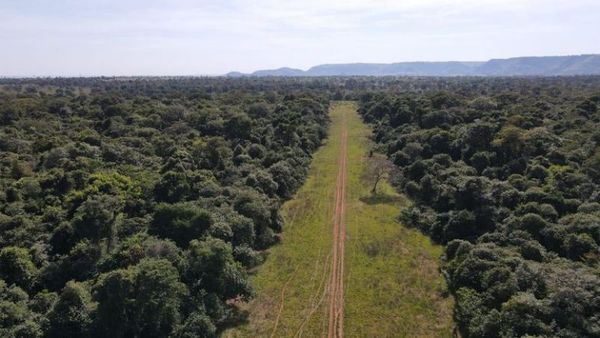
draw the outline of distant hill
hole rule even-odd
[[[286,77],[299,76],[307,76],[303,70],[284,67],[280,68],[271,70],[260,70],[256,71],[251,74],[245,74],[238,72],[231,72],[225,75],[231,77],[256,76],[257,77],[274,76],[283,77],[288,76]]]
[[[330,64],[315,66],[306,71],[304,75],[311,76],[326,76],[346,75],[379,76],[408,75],[439,76],[452,76],[468,74],[472,74],[477,67],[483,64],[483,62],[406,62],[402,63],[382,64],[357,63],[353,64]]]
[[[285,68],[281,68],[273,70],[262,70],[256,71],[251,75],[256,76],[301,76],[305,75],[303,70],[284,67]]]
[[[581,55],[579,56],[534,57],[524,57],[505,59],[493,59],[480,66],[477,70],[477,74],[486,75],[572,75],[595,74],[600,74],[600,55]]]
[[[600,75],[600,53],[591,55],[563,56],[529,57],[520,57],[505,59],[494,59],[483,62],[405,62],[385,64],[379,63],[326,64],[314,66],[306,71],[290,68],[282,68],[271,70],[261,70],[248,74],[232,72],[225,75],[230,77],[249,76],[263,77],[268,76],[550,76],[573,75]]]

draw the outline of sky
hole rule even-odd
[[[600,53],[600,0],[594,0],[267,0],[0,0],[0,76],[40,76],[219,75],[233,70],[245,72],[286,66],[303,69],[325,63],[427,61],[484,61],[489,59],[522,56],[566,55]]]

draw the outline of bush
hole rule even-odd
[[[179,247],[186,247],[189,241],[192,239],[200,238],[209,228],[213,223],[212,215],[208,212],[192,204],[186,203],[180,203],[178,204],[161,204],[157,206],[153,216],[153,220],[150,229],[151,233],[163,238],[167,238],[173,240]]]
[[[10,284],[15,284],[24,289],[28,289],[32,287],[37,275],[37,269],[33,263],[30,255],[26,249],[15,247],[5,247],[0,250],[0,278]]]

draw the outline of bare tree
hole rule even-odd
[[[373,186],[371,190],[374,195],[377,191],[377,187],[380,181],[384,180],[389,178],[391,173],[394,171],[395,167],[392,162],[389,161],[385,155],[374,153],[368,159],[369,162],[366,173],[367,177],[373,182]]]

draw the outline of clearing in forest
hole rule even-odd
[[[369,161],[369,129],[360,119],[353,102],[339,102],[332,105],[331,112],[332,124],[328,140],[314,156],[309,177],[294,199],[286,203],[283,209],[285,220],[282,242],[272,248],[265,264],[259,267],[252,278],[257,297],[243,308],[249,311],[248,321],[243,325],[225,332],[225,337],[368,337],[437,337],[452,336],[452,303],[450,297],[444,297],[444,284],[437,267],[442,247],[433,245],[428,238],[415,230],[404,228],[396,219],[406,201],[385,183],[380,185],[378,194],[372,196],[370,180],[365,174]]]

